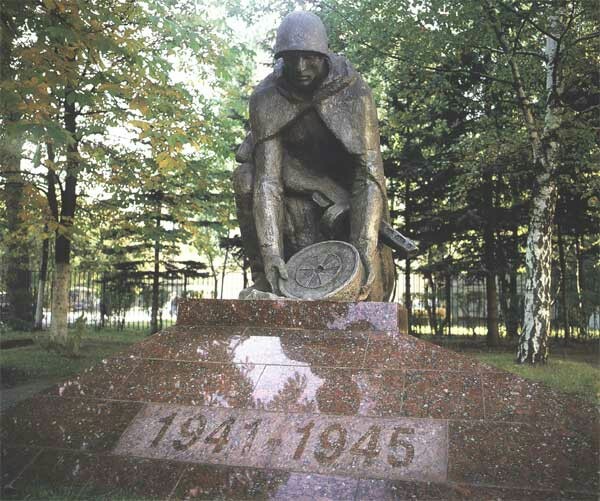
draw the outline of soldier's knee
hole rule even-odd
[[[239,165],[233,173],[232,178],[234,191],[238,196],[252,194],[253,190],[254,172],[254,165],[248,162]]]

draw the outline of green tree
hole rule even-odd
[[[215,132],[206,125],[207,117],[190,113],[201,94],[196,88],[193,93],[182,83],[174,83],[175,61],[185,61],[188,66],[195,63],[202,71],[198,73],[199,78],[215,74],[232,61],[231,50],[221,37],[223,25],[204,16],[202,8],[193,2],[124,2],[117,0],[103,0],[92,4],[73,1],[46,0],[40,4],[25,4],[29,31],[23,34],[14,52],[20,63],[18,81],[9,81],[4,89],[12,94],[15,107],[21,115],[10,130],[48,147],[43,159],[47,174],[46,191],[51,217],[46,223],[55,236],[53,310],[51,335],[54,341],[65,344],[72,246],[77,238],[79,197],[98,186],[106,186],[106,181],[122,178],[112,175],[122,167],[111,162],[118,145],[109,138],[116,132],[127,136],[126,142],[134,141],[133,150],[159,173],[144,178],[144,188],[148,194],[161,188],[155,183],[178,176],[186,168],[190,150],[202,148],[208,133]],[[199,87],[216,83],[207,78]]]
[[[493,318],[495,275],[510,276],[510,294],[501,294],[502,309],[514,316],[514,270],[518,265],[519,243],[523,210],[530,209],[526,260],[528,276],[524,327],[518,357],[520,361],[539,362],[547,357],[546,341],[550,325],[550,262],[557,168],[560,164],[559,147],[578,143],[586,133],[576,131],[589,125],[589,113],[594,104],[593,78],[587,75],[579,62],[582,58],[597,64],[597,53],[592,48],[597,20],[592,7],[586,1],[557,5],[551,2],[532,2],[513,4],[497,1],[451,4],[441,1],[413,2],[375,2],[367,0],[351,4],[326,0],[318,4],[331,29],[334,46],[346,52],[368,78],[380,101],[385,154],[402,170],[399,160],[409,159],[408,193],[398,193],[411,208],[411,227],[427,246],[439,246],[439,257],[449,262],[444,252],[453,251],[452,262],[462,261],[473,273],[479,269],[486,277],[488,297],[488,336],[492,343],[497,336],[497,321]],[[578,94],[564,86],[567,75],[579,75],[589,89]],[[566,104],[565,97],[586,102],[579,111]],[[410,142],[412,154],[406,155],[406,144]]]
[[[18,83],[21,66],[17,56],[19,40],[26,30],[27,10],[32,7],[32,2],[6,1],[0,10],[0,75],[2,82],[0,89],[0,171],[2,183],[2,197],[4,205],[4,218],[6,225],[2,230],[2,240],[4,249],[3,270],[5,276],[8,307],[7,318],[9,323],[18,328],[30,325],[32,318],[32,304],[29,268],[29,257],[26,246],[22,243],[27,240],[25,220],[26,216],[27,195],[21,165],[23,154],[24,137],[16,127],[22,114],[15,105],[18,101],[18,96],[14,90]]]

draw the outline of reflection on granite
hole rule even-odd
[[[353,499],[358,486],[358,480],[346,477],[341,477],[292,473],[287,480],[280,485],[277,490],[270,495],[268,499],[281,500],[301,499],[310,500],[346,500]]]
[[[82,397],[111,398],[114,394],[116,390],[122,386],[133,371],[139,364],[139,360],[131,358],[124,358],[116,357],[103,360],[99,363],[84,371],[80,374],[70,379],[56,385],[43,392],[49,396],[72,397]]]
[[[598,480],[598,437],[573,431],[555,428],[548,422],[543,426],[520,423],[502,423],[487,421],[450,421],[449,437],[450,441],[449,478],[457,482],[506,486],[527,486],[540,489],[555,489],[588,492],[597,492],[599,487]]]
[[[440,419],[483,419],[483,401],[480,377],[476,374],[468,373],[453,373],[438,371],[407,371],[405,383],[405,399],[402,413],[407,416],[418,417],[428,417]]]
[[[237,300],[185,299],[178,304],[177,326],[190,325],[222,325],[256,327],[271,327],[336,330],[381,330],[406,332],[406,318],[404,309],[393,303],[362,302],[358,303],[323,301],[257,300]]]
[[[433,362],[433,345],[412,337],[399,335],[394,332],[376,332],[369,335],[369,343],[365,359],[365,367],[376,369],[431,369]]]
[[[302,361],[307,365],[314,366],[345,367],[363,367],[368,341],[367,333],[335,332],[326,332],[309,330],[289,336],[284,335],[280,336],[282,347],[288,357],[295,360]]]
[[[525,487],[510,488],[504,487],[480,486],[465,484],[446,484],[438,483],[380,480],[371,479],[367,480],[360,480],[356,498],[357,501],[390,500],[409,500],[450,501],[468,500],[487,501],[540,500],[568,500],[591,501],[597,499],[595,495],[575,492],[560,492],[559,497],[557,491],[545,490],[536,490]]]
[[[200,327],[190,326],[186,327],[182,326],[152,337],[140,345],[137,356],[145,358],[206,362],[232,362],[232,352],[246,328],[242,327],[221,326]]]
[[[36,398],[21,402],[0,417],[1,428],[0,435],[2,444],[13,445],[31,445],[69,449],[79,449],[91,451],[109,450],[114,446],[122,433],[141,408],[141,404],[134,402],[115,402],[95,400],[66,399],[49,397],[34,397]]]
[[[360,404],[360,391],[353,377],[352,371],[344,369],[335,369],[311,367],[293,367],[269,366],[265,370],[253,394],[259,408],[274,411],[329,413],[334,414],[357,414]]]
[[[165,499],[174,488],[185,466],[179,463],[113,456],[95,455],[63,451],[62,452],[47,450],[39,455],[32,466],[14,483],[14,490],[18,493],[28,485],[34,485],[47,495],[53,492],[58,494],[70,491],[77,498],[95,498],[111,499],[122,498]]]
[[[225,467],[205,465],[194,465],[186,469],[173,495],[173,499],[238,499],[242,500],[253,499],[269,499],[276,493],[280,486],[286,482],[290,475],[286,472],[234,467]]]
[[[379,371],[370,370],[358,372],[355,379],[360,391],[361,400],[359,410],[359,414],[367,416],[384,417],[394,417],[403,415],[402,408],[405,397],[404,383],[405,375],[403,371],[397,371],[387,370]]]
[[[40,453],[40,449],[28,447],[5,446],[3,443],[0,450],[1,482],[0,498],[13,494],[14,489],[11,484],[19,475],[34,459]]]
[[[252,391],[265,367],[261,365],[245,364],[212,364],[158,360],[143,360],[128,378],[127,385],[115,393],[115,398],[125,400],[195,405],[216,405],[226,407],[238,407],[251,406]]]
[[[0,417],[2,497],[67,498],[282,499],[597,499],[600,428],[597,409],[589,403],[402,333],[403,309],[397,305],[283,301],[216,301],[185,302],[178,325],[156,334],[41,394],[6,410]]]

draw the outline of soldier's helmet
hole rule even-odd
[[[308,51],[328,55],[328,41],[325,27],[319,17],[312,13],[301,11],[297,11],[289,14],[284,18],[278,30],[274,50],[276,58],[280,57],[281,53],[288,51]]]

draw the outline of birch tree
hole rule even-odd
[[[432,160],[444,156],[445,163],[455,165],[453,177],[444,180],[447,193],[436,205],[442,208],[459,208],[456,202],[465,199],[464,215],[476,214],[482,220],[475,233],[465,234],[465,223],[444,237],[456,241],[463,257],[473,261],[470,270],[485,269],[488,284],[495,287],[495,275],[502,272],[491,267],[502,255],[519,254],[521,230],[527,229],[526,256],[527,282],[524,322],[519,344],[518,361],[536,363],[546,361],[552,299],[551,281],[552,237],[562,143],[578,144],[594,121],[590,116],[599,110],[593,99],[587,109],[570,105],[568,96],[595,93],[590,88],[597,79],[598,58],[598,9],[594,2],[585,0],[571,2],[550,0],[519,2],[496,0],[449,2],[442,0],[379,1],[363,0],[350,3],[332,0],[318,2],[335,34],[335,43],[353,52],[352,62],[357,62],[384,104],[380,114],[382,133],[396,139],[399,146],[417,133],[426,156]],[[494,198],[501,195],[500,206],[486,207],[467,196],[469,192],[484,194],[487,185],[494,187]],[[449,228],[458,220],[471,225],[467,217],[450,217],[448,212],[438,210],[430,221],[437,221]],[[409,89],[407,98],[395,90],[417,79],[432,85]],[[450,96],[461,95],[467,117],[461,121]],[[445,124],[430,118],[440,111],[454,112],[454,119]],[[480,263],[474,262],[482,241],[491,253]],[[423,113],[406,113],[408,103],[423,103]],[[426,123],[433,141],[427,139],[417,127]],[[510,220],[493,217],[499,210],[510,216]],[[488,313],[495,302],[494,294],[488,294]],[[437,151],[426,148],[437,141],[441,144]],[[393,152],[394,143],[387,142],[385,153]],[[447,130],[461,133],[458,138],[447,134]],[[498,323],[489,314],[490,328]],[[466,131],[455,126],[467,123]],[[504,195],[496,190],[505,185]],[[587,61],[587,74],[581,62]],[[489,203],[490,193],[482,197]],[[431,178],[430,186],[440,181]]]
[[[510,69],[514,91],[527,130],[532,152],[535,177],[532,196],[526,248],[526,277],[523,328],[518,342],[517,359],[519,363],[529,362],[533,364],[547,361],[552,304],[551,279],[553,225],[557,198],[557,178],[559,153],[561,145],[560,131],[566,110],[561,96],[563,91],[562,69],[568,44],[576,44],[599,35],[591,33],[575,38],[571,37],[574,24],[583,14],[582,10],[587,8],[585,2],[513,3],[493,2],[486,0],[483,4],[486,16],[496,38],[502,54]],[[545,82],[543,94],[537,97],[527,85],[523,76],[523,63],[528,60],[520,57],[528,52],[521,37],[528,30],[534,30],[544,42],[542,61],[544,66]],[[542,105],[535,105],[532,98],[536,98]]]

